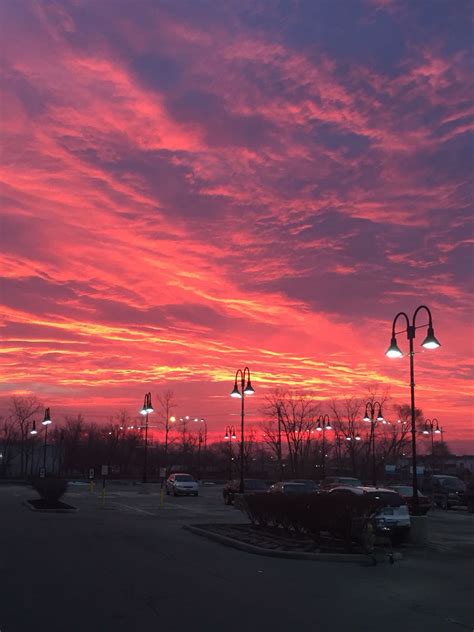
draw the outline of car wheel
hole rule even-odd
[[[447,498],[443,498],[440,503],[440,505],[441,509],[446,510],[450,509],[449,508],[449,504]]]

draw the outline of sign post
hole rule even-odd
[[[105,502],[106,488],[106,477],[108,474],[108,465],[102,465],[101,467],[102,483],[102,489],[101,498],[102,506],[103,506]]]

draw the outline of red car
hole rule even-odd
[[[390,489],[392,489],[399,493],[404,499],[408,506],[410,515],[414,513],[413,487],[408,485],[397,485],[395,486],[390,486]],[[423,515],[426,515],[430,509],[432,505],[431,500],[427,496],[423,494],[418,490],[418,501],[420,513]]]

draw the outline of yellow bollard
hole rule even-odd
[[[94,481],[92,480],[90,480],[89,490],[91,494],[94,493],[95,487]]]

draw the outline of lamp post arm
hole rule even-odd
[[[410,323],[408,315],[404,312],[403,311],[398,313],[397,314],[394,318],[392,325],[392,337],[395,337],[396,333],[402,333],[406,330],[408,332],[410,327]],[[395,332],[396,323],[400,317],[404,317],[406,322],[407,329],[399,332]]]
[[[420,305],[415,311],[413,317],[413,327],[417,326],[416,325],[416,317],[420,310],[425,309],[428,314],[429,321],[428,326],[432,328],[432,317],[430,309],[425,305]]]

